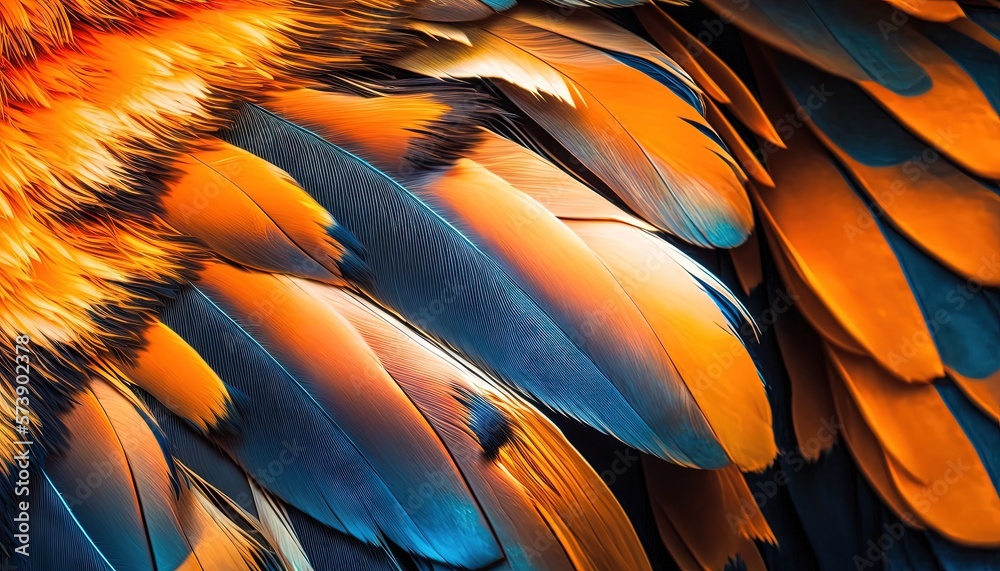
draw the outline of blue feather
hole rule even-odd
[[[878,167],[901,164],[924,152],[927,148],[853,83],[828,75],[791,57],[775,54],[775,60],[777,69],[783,82],[800,105],[809,110],[809,118],[833,143],[862,164]],[[808,102],[816,86],[821,84],[836,96],[836,104],[809,107]]]
[[[650,410],[651,402],[628,402],[614,384],[496,262],[410,192],[367,163],[311,133],[257,107],[243,105],[222,137],[285,170],[365,246],[372,279],[369,293],[411,323],[463,352],[476,364],[514,384],[520,391],[563,413],[613,435],[642,450],[702,466],[721,466],[729,462],[718,444],[687,434],[680,434],[649,420],[662,412]]]
[[[930,541],[930,544],[939,563],[933,570],[942,569],[949,571],[1000,571],[1000,550],[994,549],[981,549],[965,547],[952,542],[931,531],[925,532]]]
[[[404,565],[410,558],[405,554],[394,554],[389,548],[369,545],[327,527],[292,506],[285,505],[284,508],[295,535],[313,568],[318,570],[333,569],[344,571],[401,571],[410,567]]]
[[[268,351],[204,292],[189,288],[163,311],[162,321],[186,340],[226,383],[245,394],[236,434],[222,436],[221,443],[247,472],[263,487],[330,527],[375,545],[391,540],[410,552],[472,568],[490,563],[502,557],[489,530],[474,526],[479,512],[470,515],[461,505],[447,506],[449,494],[441,492],[438,503],[424,502],[418,510],[407,505],[408,498],[422,483],[423,474],[413,474],[409,481],[387,480],[348,433],[344,432],[303,380],[295,377]],[[440,516],[451,513],[451,520]]]
[[[1000,55],[951,27],[946,25],[927,25],[922,27],[923,33],[941,49],[954,59],[965,72],[972,78],[991,104],[996,112],[1000,113],[1000,83],[997,79],[1000,66]]]
[[[516,0],[480,0],[485,4],[494,10],[500,12],[510,9],[517,5]]]
[[[997,305],[997,292],[959,277],[936,263],[880,219],[879,226],[898,258],[919,303],[943,362],[963,376],[974,378],[985,378],[1000,369],[1000,312]]]
[[[251,489],[245,473],[213,443],[196,432],[190,424],[170,412],[154,399],[144,394],[140,394],[153,414],[169,443],[170,453],[190,469],[252,516],[258,516]]]
[[[73,514],[72,510],[56,489],[49,477],[44,471],[35,471],[30,486],[31,541],[28,558],[15,552],[9,560],[0,553],[0,566],[11,563],[10,569],[71,569],[75,571],[112,571],[114,568],[100,548]]]
[[[140,569],[176,568],[190,556],[190,548],[177,520],[173,504],[179,491],[179,484],[171,458],[166,453],[161,433],[146,415],[136,408],[131,411],[139,420],[127,412],[128,403],[116,403],[118,413],[112,413],[103,397],[99,400],[92,395],[79,406],[94,408],[85,414],[67,416],[66,422],[71,431],[67,450],[46,462],[45,477],[55,488],[74,520],[99,547],[102,555],[116,568]],[[146,441],[131,441],[119,433],[125,423],[143,422],[159,447],[155,452],[135,449]],[[166,474],[153,474],[137,471],[132,466],[139,454],[148,455],[162,454],[166,465]],[[156,488],[165,482],[174,488],[162,496]],[[115,393],[107,393],[116,395],[109,398],[124,399]],[[166,482],[158,481],[162,477],[169,478]]]
[[[512,431],[506,416],[495,406],[479,394],[465,395],[460,399],[469,411],[468,425],[478,440],[487,458],[494,458],[502,446],[509,442],[512,437]]]
[[[1000,494],[1000,426],[969,401],[952,380],[946,378],[934,382],[935,387],[973,446],[976,450],[993,483]]]
[[[892,22],[893,10],[888,4],[855,0],[844,0],[837,2],[818,0],[789,1],[785,0],[754,0],[750,4],[762,12],[771,20],[770,25],[781,30],[806,51],[829,57],[848,57],[873,79],[885,87],[901,95],[918,95],[931,89],[931,81],[920,65],[910,57],[900,44],[900,39],[905,33],[884,33],[878,29],[878,22]],[[748,5],[741,0],[730,0],[733,10],[744,11]]]

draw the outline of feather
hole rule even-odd
[[[695,555],[684,542],[676,529],[664,510],[658,506],[653,508],[653,515],[660,539],[666,547],[673,561],[680,569],[687,570],[692,570],[700,568],[700,564]]]
[[[408,150],[414,146],[413,140],[433,123],[442,120],[453,108],[440,98],[430,94],[421,94],[366,97],[315,90],[285,90],[274,94],[266,104],[266,108],[296,124],[307,128],[350,151],[363,156],[375,166],[390,173],[401,168]]]
[[[794,290],[806,317],[828,335],[838,326],[844,329],[832,338],[847,336],[847,340],[837,345],[860,346],[896,375],[907,381],[928,381],[944,373],[941,358],[902,268],[890,246],[877,230],[871,214],[860,199],[855,196],[836,170],[823,159],[810,163],[802,157],[792,166],[797,172],[774,168],[776,187],[774,191],[760,191],[762,217],[767,223],[768,232],[773,232],[775,245],[788,253],[786,277],[793,273],[805,282],[801,289]],[[786,174],[795,177],[809,176],[816,182],[809,191],[808,200],[817,202],[811,207],[806,205],[807,195],[789,196],[786,186],[793,183],[794,178],[785,179]],[[857,220],[872,229],[855,236],[849,232]],[[824,317],[809,308],[812,303],[820,303],[819,312],[830,312]],[[807,301],[805,288],[818,298],[815,302]],[[825,211],[813,210],[816,204],[824,204]],[[850,268],[868,268],[867,272],[856,272]],[[809,211],[816,216],[802,216]],[[831,324],[825,327],[819,319]]]
[[[670,245],[640,230],[642,225],[629,224],[632,219],[573,179],[560,179],[549,171],[559,172],[531,152],[498,137],[487,137],[470,156],[486,158],[486,167],[518,189],[525,188],[565,222],[599,258],[605,269],[558,272],[563,275],[588,275],[586,287],[593,287],[604,270],[611,274],[642,316],[642,321],[628,328],[632,335],[646,327],[653,329],[658,347],[647,350],[649,356],[665,350],[675,372],[682,379],[731,458],[744,469],[758,469],[769,463],[775,452],[770,430],[769,411],[757,372],[733,330],[745,312],[726,287]],[[521,198],[519,206],[491,206],[488,212],[507,212],[517,232],[523,235],[545,225],[549,219],[539,204]],[[603,329],[613,329],[614,318],[602,311],[601,327],[593,328],[597,337]],[[556,244],[555,230],[546,238],[531,239],[532,244]],[[475,187],[492,186],[486,176]],[[565,253],[554,257],[554,264],[568,259]],[[610,295],[603,295],[603,307],[609,308]],[[478,230],[485,224],[465,221]],[[504,194],[499,189],[490,196]],[[615,336],[624,339],[625,332]]]
[[[1000,143],[1000,117],[966,71],[930,41],[914,26],[896,25],[899,19],[887,4],[862,0],[838,2],[783,2],[779,0],[757,0],[748,4],[730,0],[704,0],[714,11],[739,14],[734,23],[764,42],[830,73],[854,82],[921,139],[932,144],[958,164],[980,176],[995,179],[1000,177],[996,162],[985,149]]]
[[[596,7],[613,8],[624,8],[641,4],[644,0],[546,0],[547,3],[572,9]],[[676,0],[669,0],[672,2]]]
[[[281,504],[291,526],[291,531],[314,569],[334,569],[346,571],[397,571],[410,568],[407,564],[412,560],[405,554],[385,547],[371,545],[331,529],[293,507]]]
[[[993,418],[976,407],[964,394],[951,379],[945,379],[935,385],[940,397],[946,404],[967,437],[976,450],[995,488],[1000,492],[1000,439],[1000,435]]]
[[[187,568],[208,570],[215,569],[225,569],[235,571],[257,571],[267,568],[264,564],[275,565],[270,553],[224,514],[198,487],[193,486],[182,493],[179,506],[185,534],[192,548],[192,557]]]
[[[288,175],[243,150],[224,143],[217,143],[206,150],[193,154],[176,166],[183,172],[162,199],[167,221],[184,234],[198,238],[219,255],[246,266],[268,271],[293,274],[336,283],[344,273],[355,278],[364,266],[358,256],[356,240],[335,223],[332,217],[293,182]]]
[[[767,568],[753,540],[774,543],[775,539],[742,476],[737,470],[730,468],[719,470],[694,470],[671,465],[661,461],[646,458],[643,463],[654,511],[676,539],[671,553],[679,552],[680,560],[690,559],[688,569],[723,569],[729,560],[741,559],[748,571],[763,571]]]
[[[473,47],[452,42],[408,54],[395,65],[434,77],[486,77],[506,80],[497,86],[528,115],[608,185],[637,213],[654,225],[699,245],[733,246],[745,239],[751,224],[749,206],[740,181],[742,174],[718,143],[704,119],[681,98],[646,75],[597,50],[504,16],[484,27],[467,30]],[[545,100],[544,95],[551,95],[560,101]]]
[[[613,221],[642,230],[655,233],[654,228],[626,213],[610,202],[535,153],[509,140],[487,132],[480,143],[469,152],[469,157],[535,200],[553,214],[573,226],[570,221]],[[740,314],[743,319],[751,319],[741,305],[724,284],[675,248],[670,247],[667,242],[648,241],[671,253],[690,274],[711,290],[713,296],[723,300],[726,313]],[[648,233],[639,233],[634,236],[642,236]],[[618,229],[618,225],[607,226]]]
[[[744,293],[748,295],[763,283],[763,262],[761,258],[761,246],[759,238],[759,231],[755,229],[748,239],[746,243],[729,251],[733,264]]]
[[[937,347],[944,364],[963,375],[975,378],[986,378],[1000,371],[1000,352],[995,350],[1000,344],[1000,288],[983,287],[981,278],[966,279],[951,272],[937,264],[891,228],[881,224],[881,230],[896,253],[902,267],[905,271],[931,332],[933,342]],[[1000,260],[994,257],[983,260],[979,276],[991,275],[999,270]],[[926,343],[925,338],[913,338],[913,343]]]
[[[479,0],[421,0],[411,3],[408,7],[408,12],[417,19],[446,22],[479,20],[494,15],[490,3]],[[494,1],[492,3],[509,7],[513,3],[507,0]]]
[[[960,5],[956,2],[952,0],[933,0],[925,1],[903,0],[884,0],[889,4],[909,14],[929,21],[942,22],[947,22],[963,17],[964,13]]]
[[[181,465],[201,483],[203,488],[209,489],[215,497],[225,497],[224,503],[233,506],[248,518],[254,519],[258,517],[250,484],[250,476],[239,466],[206,434],[195,429],[190,422],[184,420],[173,414],[155,399],[140,392],[139,396],[147,406],[169,444],[169,451],[177,463]]]
[[[106,557],[103,551],[114,551],[102,545],[98,545],[78,519],[45,472],[39,471],[32,475],[27,494],[30,498],[31,537],[28,552],[0,553],[0,565],[6,565],[13,569],[24,568],[39,569],[72,569],[82,571],[112,571],[116,569]]]
[[[1000,545],[1000,497],[976,450],[933,385],[898,383],[871,360],[828,348],[832,364],[883,450],[890,477],[906,503],[920,518],[951,539],[964,544],[983,547]],[[939,483],[945,487],[947,493],[941,492]]]
[[[694,106],[698,109],[701,90],[684,69],[669,57],[654,46],[633,33],[615,24],[598,13],[590,11],[577,11],[554,18],[551,13],[540,10],[537,6],[523,5],[506,13],[506,16],[537,28],[561,35],[573,41],[592,46],[615,56],[629,56],[643,61],[658,69],[656,77],[663,79],[665,84],[681,97],[695,102]]]
[[[774,187],[774,182],[761,161],[760,156],[766,156],[760,151],[754,152],[725,115],[714,102],[708,101],[706,105],[706,118],[720,136],[734,156],[741,164],[745,172],[756,182],[766,187]]]
[[[341,290],[300,282],[312,292],[335,308],[358,329],[402,388],[412,397],[448,444],[499,537],[511,569],[649,569],[647,561],[623,512],[594,473],[545,417],[518,398],[499,389],[467,363],[432,344],[410,328],[366,302]]]
[[[467,35],[458,27],[443,23],[422,21],[418,20],[410,23],[410,27],[414,30],[422,33],[436,40],[449,40],[471,45]]]
[[[755,97],[730,67],[696,37],[682,27],[655,4],[651,3],[639,9],[643,26],[666,52],[692,74],[698,85],[703,86],[712,99],[730,109],[737,118],[759,136],[779,148],[784,148],[784,144]]]
[[[663,427],[671,439],[665,441],[665,454],[675,462],[706,467],[719,467],[729,462],[713,437],[721,430],[709,424],[673,364],[680,357],[666,353],[660,337],[622,283],[623,279],[637,279],[631,272],[612,273],[578,236],[538,204],[489,171],[467,159],[460,159],[448,172],[413,188],[417,196],[439,213],[483,251],[491,255],[564,331],[571,332],[576,343],[611,381],[631,409],[635,409],[650,426]],[[767,462],[771,457],[749,458],[739,456],[740,461]],[[478,188],[480,193],[470,194],[467,188]]]
[[[197,287],[212,299],[298,382],[329,419],[347,438],[401,502],[406,501],[406,512],[423,534],[428,534],[437,525],[447,524],[464,528],[463,542],[473,554],[476,548],[488,554],[493,541],[472,497],[444,445],[418,410],[382,367],[377,357],[360,336],[345,320],[284,278],[240,270],[224,265],[209,265],[201,272]],[[412,493],[432,473],[435,480],[435,498],[418,509],[412,505]],[[408,435],[404,442],[398,434]]]
[[[424,49],[409,52],[393,64],[398,67],[438,79],[453,78],[474,78],[485,77],[502,80],[510,84],[515,85],[536,96],[543,94],[549,95],[569,105],[577,105],[572,93],[573,83],[558,70],[547,65],[515,44],[498,39],[487,31],[477,27],[461,28],[463,42],[439,42]]]
[[[1000,566],[1000,284],[995,245],[1000,242],[998,18],[995,0],[713,0],[666,14],[642,0],[414,0],[0,0],[0,345],[6,353],[0,400],[15,410],[31,398],[31,557],[10,557],[15,521],[0,523],[0,563],[40,569],[341,569],[353,571],[644,571],[671,566],[650,539],[652,518],[681,568],[845,568],[868,565],[890,569],[984,569]],[[0,424],[0,506],[14,513],[19,433]],[[611,448],[657,455],[621,479],[594,472]],[[734,267],[763,328],[726,286]],[[30,388],[10,383],[21,371],[22,345],[30,345]],[[675,246],[681,240],[700,247],[747,245],[733,255]]]
[[[144,332],[142,348],[134,360],[123,367],[123,372],[129,380],[149,393],[157,400],[176,414],[186,419],[203,431],[213,427],[228,415],[231,405],[231,397],[223,383],[215,373],[187,343],[161,322],[155,322]]]
[[[989,378],[980,380],[965,377],[952,370],[948,370],[949,376],[967,397],[971,401],[985,413],[1000,422],[1000,370]]]
[[[791,392],[791,414],[799,451],[807,460],[814,461],[837,443],[837,429],[838,423],[828,385],[827,364],[822,342],[794,306],[788,306],[775,322],[775,330],[790,382]],[[825,434],[833,431],[829,438],[815,438],[819,434]]]
[[[275,547],[285,567],[299,571],[314,571],[290,522],[287,515],[279,504],[256,485],[251,484],[254,502],[260,515],[260,524],[269,540]]]
[[[842,434],[858,466],[874,489],[878,492],[881,498],[907,525],[916,529],[926,529],[924,523],[916,517],[907,501],[894,482],[888,466],[888,461],[878,440],[865,420],[836,369],[831,368],[830,381],[830,389],[834,405],[841,423]]]
[[[186,290],[163,314],[164,322],[196,349],[229,387],[245,396],[238,400],[239,421],[234,423],[234,436],[221,439],[220,444],[261,486],[327,525],[369,543],[380,545],[387,539],[412,552],[474,568],[499,559],[499,552],[470,499],[453,494],[454,485],[442,488],[438,500],[414,510],[407,507],[411,496],[424,480],[420,455],[397,455],[395,465],[386,458],[400,447],[372,448],[373,439],[399,440],[393,433],[376,431],[360,432],[352,417],[337,418],[346,402],[333,400],[339,390],[353,396],[357,384],[339,383],[328,377],[306,376],[313,373],[295,361],[294,347],[276,345],[275,330],[268,331],[261,326],[281,318],[282,303],[294,304],[293,291],[283,290],[277,278],[262,276],[255,282],[271,280],[271,285],[255,283],[251,274],[229,269],[245,282],[246,291],[260,294],[243,301],[231,298],[237,291],[222,292],[208,274],[204,290]],[[320,332],[330,334],[331,323],[320,314],[304,313],[297,318],[313,317]],[[296,423],[268,423],[266,418],[296,418]],[[433,470],[449,470],[447,464]],[[262,336],[259,342],[249,331]],[[455,533],[462,529],[461,540]]]
[[[826,87],[836,94],[836,103],[810,108],[807,123],[875,204],[879,212],[911,241],[932,255],[940,263],[965,277],[994,286],[1000,285],[1000,272],[983,272],[983,265],[996,251],[995,244],[1000,243],[1000,195],[983,183],[967,175],[931,147],[921,144],[857,88],[845,81],[828,77]],[[815,70],[786,57],[775,57],[776,65],[786,88],[801,106],[806,106],[811,90],[822,78]]]
[[[46,468],[45,472],[71,511],[73,517],[112,567],[119,569],[137,569],[178,568],[192,556],[190,547],[183,533],[177,503],[179,491],[177,475],[148,419],[111,386],[95,380],[89,390],[80,395],[78,404],[64,419],[70,438],[65,454]]]
[[[992,86],[993,96],[988,95],[991,88],[988,81],[980,80],[988,74],[989,63],[993,61],[996,53],[1000,53],[1000,38],[995,33],[995,23],[992,29],[983,19],[978,21],[967,13],[966,17],[956,19],[950,22],[948,28],[942,27],[930,28],[929,37],[966,68],[968,72],[976,78],[979,85],[993,102],[997,102],[997,90]],[[974,41],[978,46],[958,38],[951,30],[959,33]],[[974,73],[968,64],[970,60],[980,59],[981,65],[970,66],[978,71]],[[975,51],[980,57],[964,57],[967,51]],[[985,10],[981,9],[972,11],[973,16]],[[950,46],[957,43],[957,49]]]
[[[488,138],[469,156],[486,158],[488,168],[521,190],[525,189],[568,225],[599,257],[639,309],[703,410],[723,446],[732,446],[730,456],[743,468],[760,467],[773,456],[773,441],[759,429],[769,426],[767,407],[758,377],[738,339],[718,332],[732,332],[742,318],[750,319],[730,291],[702,268],[665,242],[653,238],[642,230],[644,226],[572,179],[559,182],[549,171],[560,172],[529,151],[499,138]],[[741,437],[735,438],[721,418],[739,416]],[[681,342],[684,337],[697,339],[698,350]],[[725,382],[713,382],[712,374],[724,376]],[[708,353],[716,357],[720,357],[725,363],[713,362]],[[548,178],[553,182],[541,186],[535,184]],[[683,337],[673,333],[682,329],[686,331]],[[719,394],[708,388],[726,389]],[[516,158],[502,162],[501,156]],[[743,452],[735,451],[747,445]]]
[[[483,132],[482,140],[468,151],[467,157],[529,196],[561,219],[602,220],[613,220],[651,231],[656,230],[653,226],[621,210],[595,191],[532,151],[510,140],[490,132]]]
[[[920,307],[911,290],[908,274],[901,266],[892,247],[879,230],[875,217],[832,160],[808,132],[798,132],[788,143],[788,150],[771,155],[768,166],[776,185],[774,189],[754,188],[769,241],[784,259],[786,283],[793,272],[806,286],[795,293],[805,299],[805,290],[810,290],[829,314],[824,320],[833,325],[819,328],[828,333],[840,326],[851,340],[843,344],[859,344],[881,364],[898,376],[909,381],[928,381],[944,374],[943,366]],[[782,109],[776,95],[764,90],[765,107],[771,116],[778,116]],[[810,303],[802,303],[803,314],[815,324],[819,313],[810,310]],[[867,269],[863,272],[852,271],[860,263]]]
[[[759,205],[758,210],[764,222],[761,226],[766,240],[768,251],[773,253],[773,262],[790,298],[797,303],[799,309],[813,327],[825,340],[854,353],[864,354],[866,350],[844,327],[800,275],[794,265],[789,259],[776,233],[769,230],[775,223],[765,208]],[[757,196],[757,192],[752,192],[756,203],[760,204],[761,200]]]
[[[979,176],[995,180],[1000,178],[1000,168],[985,149],[1000,142],[1000,117],[994,103],[988,99],[973,77],[958,62],[928,40],[922,38],[907,48],[908,53],[920,53],[920,62],[933,86],[921,97],[908,97],[875,83],[865,82],[860,84],[874,99],[923,141],[932,145],[960,166]],[[986,82],[989,72],[984,72],[981,78]]]
[[[782,3],[772,0],[757,0],[743,5],[744,10],[736,11],[741,7],[733,0],[706,0],[705,4],[717,12],[727,10],[740,16],[733,23],[768,44],[773,45],[826,71],[856,81],[863,81],[870,78],[900,92],[910,91],[919,93],[928,87],[929,81],[923,74],[919,65],[901,49],[899,37],[890,37],[888,42],[879,42],[879,35],[872,33],[856,33],[853,38],[849,34],[864,25],[877,29],[878,17],[892,14],[890,9],[875,2],[844,2],[834,5],[801,1]],[[885,16],[883,20],[891,25],[892,19]],[[863,48],[868,48],[871,53],[862,53]]]
[[[487,255],[405,189],[354,156],[257,108],[245,107],[225,137],[285,169],[364,244],[372,274],[371,295],[415,325],[456,348],[473,361],[544,404],[654,454],[678,454],[665,445],[675,437],[663,426],[650,426],[561,328]],[[382,229],[389,222],[391,231]]]
[[[736,332],[741,307],[726,289],[699,266],[667,243],[655,237],[619,223],[585,221],[568,224],[600,258],[617,278],[653,329],[725,450],[737,466],[746,470],[761,470],[770,463],[776,452],[771,426],[770,410],[758,372]]]

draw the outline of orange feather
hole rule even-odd
[[[243,150],[224,143],[217,143],[206,150],[194,153],[176,164],[181,173],[179,179],[171,184],[161,200],[165,209],[165,218],[178,231],[201,240],[216,254],[246,266],[262,270],[303,276],[330,282],[338,282],[342,273],[337,264],[345,258],[346,248],[331,237],[335,223],[331,215],[302,190],[287,174],[265,161]]]
[[[608,185],[635,211],[654,225],[699,245],[732,246],[744,241],[752,221],[739,167],[713,138],[704,134],[711,129],[703,117],[690,105],[657,81],[601,52],[514,19],[500,17],[485,27],[465,30],[473,46],[450,42],[408,54],[395,65],[434,77],[489,77],[501,80],[498,87]]]
[[[739,471],[731,468],[720,470],[695,470],[676,466],[651,458],[644,458],[643,463],[654,511],[659,514],[658,521],[662,532],[665,523],[670,540],[671,554],[678,558],[678,562],[687,560],[689,564],[685,569],[701,569],[708,571],[724,568],[729,560],[740,556],[749,571],[763,571],[767,568],[753,540],[775,544],[775,538],[759,509],[747,485]]]
[[[754,188],[772,245],[783,253],[786,279],[793,272],[821,302],[835,322],[880,363],[907,381],[926,381],[943,375],[943,365],[908,281],[893,251],[882,235],[872,214],[842,176],[836,165],[809,132],[800,130],[788,142],[788,150],[774,153],[767,163],[776,185],[774,189]],[[783,108],[772,86],[764,93],[765,106],[772,115],[778,115]],[[804,305],[806,317],[814,318]],[[855,271],[860,264],[866,271]]]
[[[831,362],[884,452],[890,477],[904,499],[917,516],[949,538],[962,544],[989,547],[1000,547],[1000,498],[977,452],[934,387],[930,385],[899,383],[870,359],[852,355],[828,346]]]
[[[342,290],[305,282],[297,282],[314,295],[337,309],[361,334],[396,381],[418,405],[455,454],[456,460],[487,513],[513,567],[542,564],[550,570],[586,569],[596,571],[611,569],[649,570],[649,564],[624,513],[600,479],[545,416],[519,398],[504,391],[467,362],[432,343],[404,323],[398,321],[376,307]],[[501,411],[510,427],[509,441],[502,443],[494,458],[485,456],[483,445],[469,427],[469,413],[460,401],[474,396],[484,399]]]
[[[143,345],[133,361],[122,365],[122,369],[126,378],[149,393],[170,410],[205,431],[215,426],[220,420],[225,418],[231,405],[231,398],[223,382],[205,361],[181,338],[165,325],[157,321],[150,325],[143,334]]]

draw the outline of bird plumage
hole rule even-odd
[[[329,0],[0,0],[0,324],[4,401],[26,421],[0,424],[0,501],[11,515],[30,499],[30,559],[18,519],[4,519],[0,559],[38,569],[381,569],[641,570],[664,567],[663,546],[679,568],[989,568],[1000,565],[1000,293],[998,28],[996,7],[947,1],[703,0],[701,6],[661,6],[643,1]],[[603,467],[587,454],[600,441],[630,451]],[[631,470],[641,486],[625,489],[618,477]],[[582,438],[565,423],[589,426]]]

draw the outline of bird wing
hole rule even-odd
[[[15,0],[0,10],[0,206],[4,398],[18,416],[0,429],[5,508],[31,495],[43,568],[126,569],[651,569],[650,557],[599,465],[591,466],[560,429],[567,418],[640,452],[649,503],[664,544],[681,565],[718,569],[734,557],[759,570],[775,535],[745,478],[768,478],[780,445],[804,448],[825,414],[834,416],[854,463],[830,437],[803,457],[858,470],[899,518],[946,539],[931,544],[939,562],[967,561],[964,549],[1000,546],[995,430],[1000,323],[995,264],[1000,213],[991,143],[999,138],[992,17],[947,1],[928,6],[860,0],[844,3],[705,0],[705,5],[746,32],[749,73],[740,72],[711,49],[716,37],[681,23],[683,10],[628,0],[529,2],[335,0],[105,1]],[[743,286],[784,284],[796,305],[777,317],[777,340],[787,366],[792,405],[779,401],[785,377],[766,386],[749,348],[761,336],[743,296],[697,261],[702,248],[734,248]],[[790,496],[818,556],[836,537],[818,539],[808,502],[826,475],[812,463]],[[956,490],[923,507],[949,462],[964,467]],[[6,520],[3,557],[18,560],[18,523]],[[887,18],[889,41],[879,43],[865,18]],[[26,449],[33,472],[21,477]]]

